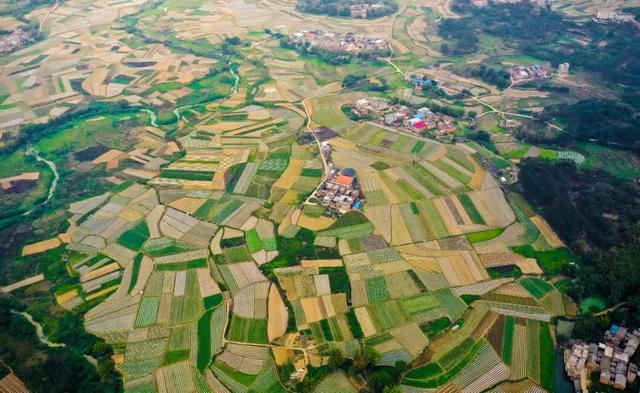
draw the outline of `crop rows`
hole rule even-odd
[[[250,387],[252,391],[259,393],[268,393],[274,385],[278,384],[277,375],[277,371],[275,367],[271,361],[267,361],[265,366],[262,369]]]
[[[502,357],[507,365],[512,365],[513,341],[515,327],[515,318],[511,316],[508,316],[505,318],[504,329],[502,344]]]
[[[527,376],[537,382],[540,382],[540,344],[539,340],[540,336],[540,323],[537,321],[527,320],[527,345],[528,349],[527,368]]]
[[[482,376],[488,372],[496,365],[500,362],[500,359],[493,350],[489,344],[483,344],[477,354],[467,367],[466,367],[453,379],[453,383],[461,389],[463,389],[482,377]]]
[[[231,376],[226,373],[221,369],[214,365],[211,368],[215,375],[231,392],[236,393],[243,393],[247,392],[247,388],[240,382],[235,379]]]
[[[456,296],[448,289],[442,289],[433,292],[433,294],[438,301],[442,307],[447,313],[452,321],[459,319],[467,308],[466,304]]]
[[[366,286],[367,296],[370,303],[377,302],[387,301],[391,298],[388,290],[386,284],[384,276],[371,278],[366,280]]]
[[[132,380],[141,378],[145,376],[153,374],[156,368],[160,363],[161,358],[157,357],[138,361],[127,361],[119,365],[118,367],[124,375],[126,380]]]
[[[384,331],[401,324],[406,321],[405,315],[397,301],[391,301],[384,303],[377,303],[367,306],[367,308],[377,331]]]
[[[408,364],[413,360],[413,356],[407,350],[403,349],[397,349],[380,355],[379,365],[394,366],[398,361],[402,361]]]
[[[518,282],[532,295],[537,299],[541,299],[544,295],[553,290],[553,286],[541,279],[534,277],[525,277]]]
[[[372,264],[380,263],[391,262],[403,259],[398,252],[394,249],[390,247],[375,250],[367,252],[367,255]]]
[[[142,300],[135,324],[136,327],[142,327],[150,325],[155,323],[159,304],[159,297],[144,297]]]
[[[426,231],[418,215],[419,212],[414,202],[410,204],[406,204],[400,205],[400,212],[404,221],[405,226],[409,232],[413,242],[418,242],[426,240],[429,238],[433,238]]]
[[[126,348],[125,355],[126,362],[144,360],[161,357],[165,351],[168,340],[169,339],[163,338],[162,339],[150,340],[133,343],[129,343]]]
[[[410,314],[414,314],[439,307],[440,303],[430,294],[422,294],[411,298],[407,298],[400,300],[401,303],[405,311]]]
[[[233,189],[233,193],[245,194],[250,184],[258,169],[258,165],[252,162],[246,163],[246,165]]]
[[[510,205],[518,220],[525,228],[525,232],[522,240],[524,244],[525,243],[531,243],[535,241],[540,235],[540,231],[538,229],[530,220],[517,204],[510,200]]]
[[[267,324],[266,320],[260,319],[253,319],[243,318],[233,315],[228,333],[228,338],[233,341],[256,343],[261,343],[265,344],[268,342],[267,333]]]
[[[243,202],[237,199],[233,199],[225,205],[218,211],[213,220],[216,224],[221,224],[226,220],[236,211],[243,205]]]
[[[541,321],[550,321],[551,316],[544,308],[540,307],[536,307],[524,305],[520,305],[504,303],[486,302],[482,301],[485,303],[498,313],[505,315],[510,315],[515,317],[519,317]]]
[[[581,154],[576,152],[570,151],[560,151],[558,154],[558,159],[565,159],[574,161],[576,165],[580,165],[584,163],[587,159]]]
[[[220,352],[222,348],[225,322],[227,317],[227,304],[223,303],[222,305],[214,309],[211,319],[211,350],[212,356]]]
[[[527,334],[526,326],[523,324],[515,324],[512,357],[511,367],[512,371],[512,375],[514,379],[520,379],[526,377],[527,371],[527,359],[528,355]]]
[[[326,230],[318,233],[318,235],[323,236],[331,236],[338,237],[344,239],[349,239],[358,238],[371,233],[373,229],[372,223],[367,222],[363,223],[340,228]]]

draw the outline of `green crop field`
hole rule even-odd
[[[403,308],[407,313],[412,314],[418,313],[427,310],[435,308],[440,306],[440,303],[430,294],[421,294],[414,297],[402,299],[401,302]]]
[[[264,248],[262,241],[259,236],[255,228],[250,230],[245,233],[246,241],[249,252],[252,253],[256,252]]]
[[[549,324],[545,323],[546,324],[541,324],[539,334],[540,332],[540,382],[541,386],[549,391],[553,391],[554,381],[555,348],[553,340],[551,336]]]
[[[242,201],[237,199],[233,199],[227,203],[219,210],[215,216],[212,221],[218,224],[222,223],[228,218],[238,209],[243,205]]]
[[[531,245],[528,244],[524,245],[513,247],[513,251],[528,258],[535,258],[543,270],[548,274],[559,274],[564,266],[572,263],[579,264],[581,263],[580,259],[567,248],[560,248],[547,251],[541,251],[535,250]]]
[[[227,336],[229,340],[253,343],[265,344],[268,343],[267,332],[267,321],[260,319],[252,319],[242,318],[234,315],[231,321]]]
[[[443,184],[434,176],[424,168],[418,165],[406,166],[405,169],[418,183],[424,187],[430,192],[436,196],[443,196],[447,194],[447,187]]]
[[[496,238],[502,234],[505,230],[505,228],[499,228],[477,232],[470,233],[466,234],[467,239],[472,243],[477,243],[490,240]]]
[[[468,184],[471,179],[469,176],[464,174],[442,161],[439,160],[432,163],[434,166],[440,169],[463,184]]]
[[[546,294],[554,289],[552,285],[541,279],[533,277],[525,277],[518,282],[533,296],[537,299],[541,299]]]
[[[197,326],[198,341],[197,356],[197,368],[202,374],[211,360],[211,318],[214,310],[207,310],[199,320]]]
[[[432,292],[434,296],[440,304],[442,308],[446,311],[452,321],[459,319],[467,308],[466,304],[458,297],[453,294],[450,289],[443,289]]]
[[[471,200],[468,194],[459,194],[458,198],[465,210],[471,219],[475,224],[486,225],[485,221]]]
[[[144,256],[144,255],[140,253],[138,254],[137,254],[133,261],[132,268],[132,274],[128,290],[127,292],[130,293],[135,286],[138,280],[141,263]]]
[[[136,321],[136,327],[143,327],[148,326],[155,323],[160,300],[158,297],[143,297],[138,313]]]
[[[192,269],[197,268],[208,267],[208,262],[206,258],[200,258],[192,260],[181,262],[159,264],[155,265],[155,269],[159,271],[176,271]]]
[[[229,263],[235,263],[251,261],[252,260],[248,250],[244,245],[240,245],[242,246],[238,246],[224,249],[224,251],[226,258]]]
[[[184,170],[170,169],[166,169],[161,172],[160,177],[163,178],[200,181],[212,181],[215,172],[207,171],[194,171]]]
[[[139,251],[144,242],[148,239],[149,235],[148,225],[144,220],[137,223],[134,228],[125,232],[118,238],[117,242],[123,246],[135,251]]]
[[[366,280],[366,286],[367,296],[370,303],[386,301],[390,299],[390,295],[387,289],[384,277],[374,277]]]
[[[406,374],[402,382],[407,385],[423,388],[436,388],[443,385],[449,381],[470,363],[481,349],[488,344],[483,339],[475,343],[469,339],[464,341],[445,355],[450,361],[446,362],[451,364],[451,369],[442,368],[441,364],[430,363],[426,365],[410,371]]]
[[[505,319],[503,338],[502,345],[502,356],[503,360],[507,365],[511,365],[512,361],[513,344],[513,340],[515,329],[515,318],[511,316],[507,316]]]

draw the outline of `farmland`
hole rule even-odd
[[[503,381],[523,379],[551,391],[554,348],[550,321],[568,312],[561,286],[546,280],[578,260],[534,207],[508,184],[517,178],[517,161],[537,156],[550,161],[571,160],[584,167],[601,168],[621,178],[633,178],[639,165],[626,153],[581,142],[565,148],[518,142],[500,122],[502,110],[530,114],[546,100],[558,100],[556,93],[513,87],[503,93],[465,69],[474,59],[462,53],[445,53],[436,26],[455,15],[449,2],[400,3],[398,12],[373,20],[304,13],[291,2],[220,1],[92,2],[66,0],[51,11],[41,7],[24,17],[44,22],[42,38],[0,59],[0,152],[2,181],[0,216],[12,216],[0,226],[2,259],[1,290],[14,299],[91,370],[81,353],[98,359],[98,372],[124,392],[281,392],[286,391],[353,392],[372,387],[367,375],[393,371],[404,390],[484,391]],[[296,52],[281,45],[283,38],[313,28],[390,40],[390,61],[375,57]],[[451,115],[456,129],[444,135],[387,125],[372,116],[352,120],[354,103],[366,97]],[[361,204],[345,212],[317,201],[313,194],[332,167],[355,170]],[[480,39],[490,54],[477,60],[493,63],[518,59],[482,33]],[[375,350],[378,364],[346,374],[364,348]],[[308,131],[330,127],[327,157]],[[413,72],[440,82],[418,89],[410,81]],[[348,361],[330,372],[326,362],[337,352]],[[1,31],[25,23],[10,16],[0,18]],[[584,297],[581,305],[587,312],[598,297]],[[77,329],[78,343],[60,330]],[[35,158],[32,147],[53,166]],[[490,128],[489,140],[478,131]]]

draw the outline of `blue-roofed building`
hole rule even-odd
[[[352,168],[344,168],[346,169],[342,170],[341,174],[345,176],[354,177],[356,176],[356,171]]]

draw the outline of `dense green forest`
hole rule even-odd
[[[359,4],[380,5],[381,7],[370,9],[367,13],[367,18],[375,18],[394,13],[398,10],[398,6],[395,0],[299,0],[295,8],[299,11],[314,14],[319,14],[333,16],[340,16],[345,17],[350,16],[350,6]]]
[[[565,141],[569,142],[578,141],[584,142],[595,140],[602,143],[607,143],[619,148],[629,149],[640,153],[640,113],[635,111],[631,106],[610,100],[588,99],[569,105],[565,104],[546,107],[542,113],[541,120],[559,122],[563,125],[565,132],[558,135],[557,140],[561,142]]]
[[[474,7],[470,0],[456,0],[452,9],[464,16],[459,19],[446,19],[438,25],[439,34],[446,38],[452,38],[454,42],[453,50],[465,53],[477,50],[477,34],[491,35],[503,39],[503,44],[513,47],[522,53],[557,64],[567,62],[599,74],[606,80],[632,86],[640,86],[640,30],[630,23],[604,24],[589,22],[580,24],[564,18],[561,13],[545,8],[540,8],[527,1],[516,3],[491,3],[485,7]],[[589,41],[586,45],[578,40]]]
[[[60,393],[74,391],[93,392],[113,393],[122,391],[122,384],[110,358],[113,353],[111,347],[94,337],[83,333],[83,329],[77,325],[83,323],[72,314],[67,314],[60,323],[63,327],[65,337],[70,340],[65,347],[50,348],[38,340],[35,329],[24,317],[11,311],[24,309],[20,304],[7,297],[0,297],[0,360],[9,366],[28,387],[33,392]],[[86,352],[98,359],[98,365],[96,368],[83,357]]]
[[[635,180],[622,180],[603,172],[579,169],[570,161],[556,162],[540,159],[525,159],[521,164],[519,185],[527,199],[534,203],[560,236],[584,262],[575,268],[567,268],[563,273],[577,279],[569,290],[571,295],[578,300],[584,297],[598,294],[606,298],[611,305],[638,297],[637,289],[640,285],[640,270],[637,265],[640,255],[640,184]]]
[[[6,0],[0,0],[0,16],[11,16],[25,23],[29,23],[29,20],[26,15],[37,8],[45,6],[53,6],[56,2],[56,0],[28,0],[24,1]]]
[[[640,35],[640,29],[631,23],[601,24],[593,22],[578,23],[565,18],[561,13],[537,6],[527,1],[516,3],[490,3],[485,7],[474,7],[470,0],[456,0],[453,9],[464,17],[457,19],[445,19],[438,26],[439,34],[450,41],[446,49],[454,54],[467,54],[480,50],[478,36],[487,35],[502,39],[502,45],[513,48],[518,52],[554,64],[569,62],[572,67],[594,73],[621,93],[618,101],[590,99],[573,105],[547,108],[542,116],[544,120],[556,120],[566,125],[568,131],[558,138],[564,143],[594,139],[603,144],[616,144],[618,148],[638,150],[640,141]],[[487,69],[475,71],[476,76],[488,82],[500,86],[499,74],[491,73]]]

